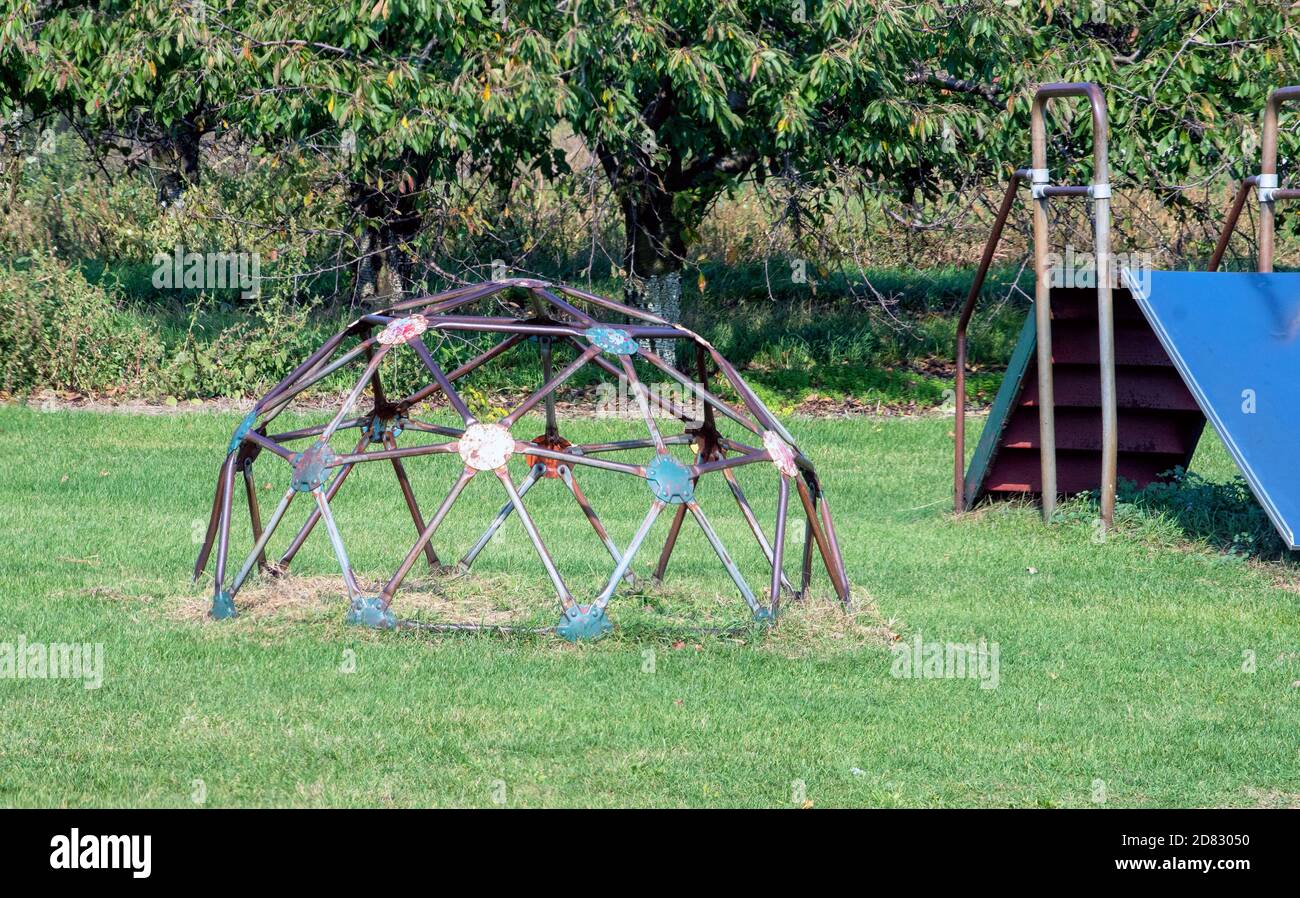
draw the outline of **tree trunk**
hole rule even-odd
[[[198,126],[199,116],[191,113],[176,123],[167,142],[169,159],[166,172],[162,177],[159,187],[159,202],[165,205],[173,205],[179,201],[188,187],[199,183],[201,170],[200,159],[202,131]]]
[[[630,304],[677,324],[680,317],[681,275],[686,249],[682,224],[673,211],[673,194],[650,186],[642,195],[624,200],[622,204],[626,233],[625,264],[628,274],[625,297]],[[646,341],[669,364],[676,364],[675,341],[669,340]]]
[[[357,212],[369,220],[363,235],[355,267],[356,279],[352,301],[381,307],[391,305],[401,300],[412,278],[413,265],[402,245],[418,235],[423,223],[421,214],[416,210],[412,196],[378,191],[368,185],[354,184],[352,188],[352,203]]]

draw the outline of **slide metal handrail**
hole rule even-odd
[[[1092,83],[1051,83],[1039,87],[1031,109],[1032,169],[1019,169],[1013,176],[958,325],[957,350],[954,505],[958,514],[965,509],[964,456],[966,330],[996,247],[999,243],[1018,183],[1028,179],[1032,189],[1036,291],[1035,296],[1035,323],[1037,340],[1042,498],[1044,520],[1050,519],[1055,511],[1057,477],[1052,369],[1048,205],[1051,196],[1088,196],[1094,203],[1094,250],[1096,257],[1103,431],[1101,489],[1101,516],[1104,526],[1112,524],[1117,476],[1117,406],[1115,386],[1109,169],[1108,164],[1108,121],[1105,97],[1099,86]],[[1093,183],[1088,186],[1051,186],[1047,165],[1046,108],[1049,101],[1061,98],[1083,98],[1089,102],[1093,126]]]
[[[1207,270],[1214,271],[1219,268],[1250,191],[1253,187],[1259,192],[1260,206],[1258,271],[1263,273],[1273,272],[1275,221],[1275,204],[1277,200],[1300,199],[1300,190],[1279,188],[1277,182],[1277,167],[1279,120],[1282,105],[1290,101],[1300,100],[1300,85],[1277,88],[1271,93],[1264,112],[1260,174],[1242,179]]]

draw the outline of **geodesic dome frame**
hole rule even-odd
[[[296,553],[323,520],[350,598],[349,622],[386,629],[400,623],[391,607],[396,592],[422,553],[435,570],[442,568],[432,540],[469,481],[482,473],[497,477],[507,500],[488,528],[455,567],[465,571],[512,513],[517,515],[555,589],[562,612],[554,631],[570,640],[599,637],[612,628],[604,610],[622,582],[634,580],[631,565],[659,515],[671,505],[675,513],[653,577],[662,579],[687,514],[696,521],[757,621],[775,621],[783,592],[798,598],[808,593],[815,544],[840,600],[847,606],[851,593],[830,510],[815,470],[788,432],[717,349],[690,330],[643,311],[576,288],[529,279],[509,279],[470,286],[402,302],[379,313],[362,316],[330,339],[255,404],[233,433],[219,476],[207,530],[193,573],[197,582],[215,549],[213,619],[235,617],[235,597],[256,567],[274,576],[287,571]],[[330,505],[356,464],[390,463],[419,536],[377,596],[363,596]],[[601,592],[585,604],[574,597],[557,569],[523,496],[542,479],[562,480],[608,552],[614,567]],[[588,364],[627,382],[647,430],[645,438],[573,445],[561,435],[555,392]],[[537,344],[543,385],[497,421],[479,421],[454,387],[459,380],[498,356],[531,340]],[[723,477],[772,572],[765,602],[753,592],[694,495],[699,479],[711,475]],[[641,480],[649,500],[649,509],[627,547],[620,551],[577,482],[579,469],[607,472]],[[273,433],[269,426],[300,394],[351,364],[364,370],[327,424]],[[463,470],[430,519],[424,519],[403,463],[436,455],[459,455]],[[769,464],[779,478],[775,530],[770,542],[735,477],[735,468]],[[425,342],[425,334],[501,334],[500,342],[450,371],[445,372]],[[391,352],[414,352],[430,378],[421,388],[397,400],[386,395],[381,376],[382,362]],[[264,526],[252,469],[263,450],[291,467],[290,484]],[[232,578],[227,577],[237,474],[243,478],[254,546]],[[800,584],[796,591],[785,575],[783,562],[792,486],[804,513],[805,535]],[[296,496],[306,493],[316,505],[277,563],[266,561],[267,544]],[[632,362],[638,357],[700,400],[702,418],[645,387]],[[696,381],[651,349],[650,341],[685,341],[695,348]],[[413,415],[415,407],[441,394],[464,424],[460,427],[441,426]],[[467,315],[465,306],[520,291],[530,301],[508,315]],[[545,410],[546,432],[530,441],[517,438],[510,429],[540,404]],[[721,400],[709,387],[710,362],[740,400],[740,408]],[[354,452],[338,454],[329,445],[334,434],[351,428],[360,433]],[[741,441],[723,436],[718,426],[720,415],[758,439]],[[576,358],[555,372],[552,350],[561,344],[574,349]],[[517,486],[507,468],[514,456],[523,456],[530,469]],[[637,450],[653,451],[644,464],[615,460],[609,454]],[[399,436],[424,433],[446,441],[399,447]],[[683,425],[682,432],[665,434],[654,413]],[[679,461],[669,450],[689,446],[695,462]],[[478,623],[450,623],[439,629],[478,629]],[[354,416],[369,387],[369,410]],[[610,312],[632,323],[597,320]]]

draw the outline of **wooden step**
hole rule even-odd
[[[1100,350],[1096,321],[1075,320],[1054,321],[1052,330],[1053,360],[1055,364],[1100,365]],[[1144,322],[1116,322],[1114,330],[1116,365],[1156,367],[1173,367],[1172,361]]]
[[[1003,447],[986,478],[985,489],[991,493],[1041,493],[1041,469],[1038,451]],[[1057,451],[1057,487],[1059,492],[1069,494],[1096,490],[1100,482],[1101,466],[1100,452]],[[1143,485],[1157,481],[1161,474],[1185,463],[1182,454],[1143,454],[1123,453],[1117,458],[1118,477]]]
[[[1051,300],[1053,319],[1069,320],[1096,321],[1098,317],[1096,289],[1072,289],[1053,289]],[[1125,289],[1114,289],[1112,293],[1112,306],[1114,319],[1117,324],[1122,321],[1133,321],[1145,323],[1145,318],[1129,291]]]
[[[1123,410],[1117,416],[1117,439],[1119,452],[1181,455],[1195,434],[1199,434],[1202,424],[1201,415],[1182,412],[1154,412]],[[1099,409],[1058,408],[1055,417],[1055,438],[1058,451],[1072,450],[1101,451],[1102,425]],[[1016,411],[1003,434],[1001,444],[1003,448],[1037,450],[1040,445],[1037,408],[1023,408]]]
[[[1199,411],[1197,403],[1174,368],[1135,366],[1116,366],[1116,399],[1120,409]],[[1053,384],[1056,407],[1101,408],[1100,372],[1098,366],[1059,364],[1054,366]],[[1031,365],[1020,400],[1020,406],[1039,406],[1036,366]]]
[[[1166,472],[1189,463],[1204,426],[1205,418],[1128,290],[1113,291],[1117,406],[1118,476],[1141,487],[1156,481]],[[1097,490],[1101,479],[1101,394],[1096,294],[1093,289],[1059,289],[1052,292],[1053,332],[1053,372],[1058,491],[1068,494]],[[1041,492],[1038,387],[1032,321],[1027,321],[1016,349],[1019,362],[1009,389],[1001,390],[967,483],[973,500],[981,493],[1004,495]]]

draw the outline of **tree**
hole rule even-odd
[[[562,61],[564,117],[599,161],[619,203],[626,235],[624,263],[632,292],[642,291],[671,309],[694,230],[718,197],[747,179],[793,173],[802,167],[806,153],[805,139],[818,133],[814,123],[827,109],[829,70],[865,63],[871,50],[897,42],[895,53],[907,45],[905,14],[885,12],[892,4],[848,2],[805,3],[800,0],[649,0],[631,4],[615,0],[576,0],[557,20],[553,40]],[[881,93],[902,85],[897,68],[882,71],[874,86]]]
[[[358,264],[360,282],[378,282],[378,293],[400,292],[406,257],[401,246],[420,229],[426,206],[440,186],[465,178],[468,172],[484,173],[497,184],[508,184],[521,169],[555,174],[557,157],[549,138],[555,117],[553,52],[537,28],[553,8],[541,0],[511,2],[508,16],[479,0],[367,0],[330,7],[294,6],[256,0],[229,21],[210,15],[209,65],[234,72],[238,90],[226,112],[248,138],[269,151],[326,147],[346,184],[346,193],[361,239]]]
[[[106,0],[98,3],[51,0],[43,3],[13,2],[11,12],[23,30],[17,46],[29,63],[21,88],[29,101],[38,97],[61,112],[78,130],[91,150],[102,157],[116,152],[131,167],[149,163],[160,170],[159,198],[166,203],[178,200],[186,187],[200,180],[202,139],[220,127],[216,106],[232,87],[222,73],[205,65],[204,37],[206,6],[203,0]]]

